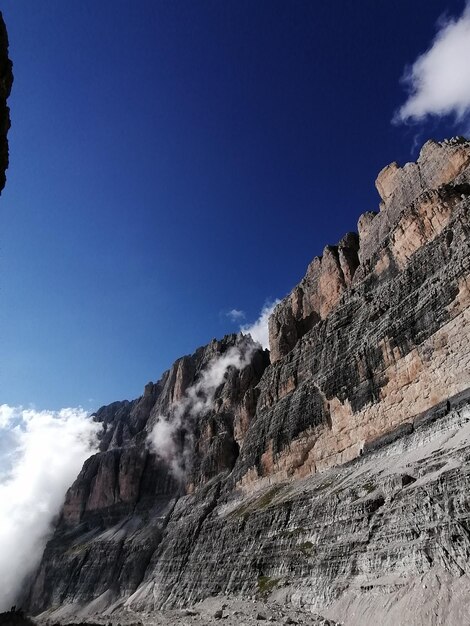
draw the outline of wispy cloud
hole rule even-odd
[[[183,480],[190,465],[193,452],[193,428],[197,417],[213,409],[215,395],[230,369],[241,370],[250,363],[254,352],[260,347],[267,348],[269,343],[268,338],[268,319],[278,301],[264,306],[259,317],[253,324],[242,326],[239,341],[225,352],[211,360],[197,381],[187,389],[183,398],[178,402],[172,405],[167,415],[159,415],[149,438],[150,444],[161,459],[165,461],[177,479]],[[185,434],[185,441],[183,446],[179,435],[184,428]],[[247,335],[251,336],[252,341],[248,340]]]
[[[246,318],[245,312],[243,310],[233,309],[226,313],[226,315],[230,320],[234,322],[238,322]]]
[[[59,513],[67,489],[76,477],[84,461],[97,447],[97,435],[100,425],[92,421],[82,409],[63,409],[57,412],[26,409],[1,404],[0,410],[0,521],[0,610],[5,610],[13,604],[25,576],[36,567],[40,558],[54,518]]]
[[[178,402],[173,404],[168,415],[159,415],[150,436],[150,443],[159,457],[166,462],[175,477],[179,480],[183,480],[191,464],[193,449],[193,426],[198,416],[206,413],[213,408],[215,395],[217,390],[223,382],[230,367],[240,371],[249,364],[253,353],[256,347],[253,343],[242,339],[239,344],[230,348],[223,354],[212,359],[197,381],[187,389],[183,398]],[[184,445],[178,436],[183,428],[185,432]]]
[[[461,123],[466,120],[470,112],[470,4],[468,1],[463,13],[459,18],[441,19],[438,31],[429,49],[405,70],[403,81],[409,92],[408,98],[395,114],[392,122],[399,123],[410,121],[420,122],[429,116],[439,116],[454,115],[456,122]]]
[[[275,307],[280,302],[277,298],[274,302],[269,302],[265,304],[258,319],[252,324],[243,325],[240,330],[244,334],[250,334],[253,340],[261,345],[265,349],[269,349],[269,342],[268,321]]]

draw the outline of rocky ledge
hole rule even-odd
[[[270,353],[253,344],[249,337],[230,335],[178,360],[158,383],[149,383],[140,399],[104,406],[94,417],[104,425],[100,452],[89,460],[68,492],[62,513],[22,605],[45,618],[106,615],[122,621],[126,615],[178,610],[210,597],[226,595],[289,603],[346,624],[469,624],[467,609],[470,514],[469,488],[470,286],[470,143],[461,137],[443,142],[427,141],[416,163],[389,166],[380,173],[376,184],[382,200],[379,210],[359,217],[358,234],[349,234],[312,261],[299,285],[277,306],[270,320]],[[171,445],[163,455],[162,432]]]

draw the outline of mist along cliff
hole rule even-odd
[[[269,322],[270,353],[254,345],[248,337],[230,335],[178,360],[158,383],[146,385],[143,397],[102,407],[95,416],[103,425],[100,452],[88,460],[68,492],[62,512],[24,602],[35,615],[46,610],[49,615],[86,614],[108,610],[150,611],[163,607],[182,606],[216,593],[269,596],[303,605],[346,623],[470,624],[470,603],[461,601],[470,590],[470,406],[467,392],[470,385],[470,142],[457,138],[440,143],[426,142],[416,163],[388,165],[375,182],[382,200],[379,213],[367,212],[359,218],[358,234],[349,233],[335,246],[327,246],[311,263],[304,278],[275,309]],[[201,382],[230,354],[244,355],[235,365],[228,365],[212,393],[206,393]],[[163,420],[171,452],[157,456],[147,440]]]

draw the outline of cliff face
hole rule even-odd
[[[415,605],[421,577],[447,576],[447,614],[460,610],[451,600],[454,583],[466,589],[470,518],[467,494],[469,448],[467,391],[470,386],[470,142],[458,139],[424,145],[417,163],[384,168],[376,182],[382,201],[379,212],[362,215],[357,234],[349,234],[312,261],[303,280],[276,308],[270,320],[270,357],[244,337],[230,336],[176,362],[157,384],[148,384],[141,399],[103,407],[95,416],[104,426],[100,453],[89,460],[69,491],[62,514],[31,589],[27,606],[33,611],[101,611],[108,607],[142,611],[184,604],[218,593],[266,594],[266,590],[350,623],[364,623],[367,611],[384,606],[384,594],[402,604]],[[147,439],[163,414],[174,424],[171,456],[158,459]],[[198,405],[207,372],[233,351],[244,356],[237,366],[227,367],[223,378]],[[402,623],[389,606],[381,623]],[[174,473],[175,458],[182,473]]]
[[[181,358],[165,373],[160,381],[146,385],[143,396],[131,402],[116,402],[99,410],[94,418],[103,424],[100,451],[86,462],[79,476],[68,492],[54,536],[48,545],[30,596],[30,606],[33,611],[77,601],[90,602],[104,592],[109,600],[129,596],[142,581],[149,562],[161,541],[164,529],[177,513],[176,505],[183,494],[197,490],[206,494],[206,484],[215,477],[218,481],[232,470],[247,426],[255,406],[254,391],[269,361],[267,353],[253,343],[250,339],[231,334],[220,341],[215,340],[192,355]],[[180,406],[211,364],[221,362],[236,351],[238,355],[248,350],[249,358],[240,368],[228,367],[223,378],[210,397],[212,405],[190,422],[190,416],[173,434],[177,443],[176,455],[185,457],[184,478],[176,477],[169,464],[160,459],[149,442],[149,437],[160,415],[172,417],[174,407]],[[211,507],[211,502],[203,499],[202,510]]]
[[[383,199],[380,213],[363,215],[359,221],[359,248],[352,236],[345,237],[336,248],[328,245],[322,258],[314,259],[301,283],[276,309],[270,321],[270,340],[274,362],[260,382],[256,418],[234,470],[235,481],[245,485],[264,476],[284,478],[303,475],[356,458],[368,442],[469,386],[470,357],[465,347],[469,336],[469,281],[468,196],[470,189],[470,144],[460,139],[440,144],[427,142],[417,162],[400,169],[394,164],[382,171],[376,182]]]

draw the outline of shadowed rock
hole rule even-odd
[[[8,37],[6,27],[1,12],[0,15],[0,194],[5,185],[6,179],[5,172],[9,164],[9,156],[7,134],[10,127],[10,110],[7,104],[7,100],[10,94],[13,82],[12,63],[8,56]]]
[[[460,139],[425,143],[417,163],[383,169],[376,183],[383,200],[378,213],[368,212],[359,219],[359,235],[349,234],[313,260],[300,284],[277,306],[270,320],[271,361],[262,349],[255,350],[247,367],[229,369],[209,408],[178,428],[177,441],[184,460],[185,480],[179,483],[145,443],[157,419],[182,400],[210,363],[244,340],[234,334],[178,360],[157,383],[148,383],[141,399],[104,406],[94,417],[104,425],[100,453],[88,460],[69,492],[55,532],[47,547],[25,603],[34,613],[46,610],[53,619],[55,609],[101,611],[111,606],[120,611],[144,612],[183,606],[216,594],[241,594],[298,603],[335,620],[366,624],[372,607],[385,625],[387,596],[411,608],[420,607],[419,576],[445,580],[449,594],[434,610],[459,616],[459,598],[468,585],[470,511],[466,495],[470,487],[469,375],[470,363],[470,142]],[[396,625],[401,617],[388,608]],[[434,595],[422,600],[435,605]]]

